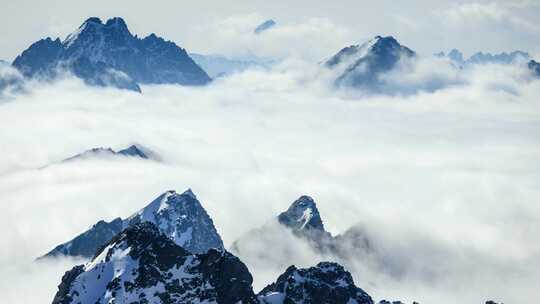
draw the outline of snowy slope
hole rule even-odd
[[[251,287],[252,277],[247,268],[240,260],[226,251],[212,250],[204,254],[194,255],[177,245],[159,231],[155,225],[147,222],[131,226],[115,237],[105,246],[85,265],[76,266],[65,274],[52,304],[78,303],[82,304],[111,303],[121,304],[129,303],[256,303],[256,299]]]

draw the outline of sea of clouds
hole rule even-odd
[[[441,61],[422,60],[385,76],[391,88],[404,88],[385,95],[332,88],[332,75],[317,65],[299,60],[286,60],[269,71],[253,69],[218,80],[206,87],[142,86],[143,94],[107,88],[91,88],[68,76],[54,83],[28,82],[0,96],[0,205],[0,291],[6,303],[51,303],[63,273],[80,260],[64,260],[35,263],[34,259],[100,221],[129,216],[166,190],[192,188],[212,218],[227,247],[250,230],[268,223],[302,194],[315,198],[327,229],[336,235],[357,224],[373,241],[379,255],[388,263],[385,269],[370,256],[358,256],[348,266],[357,284],[378,300],[384,298],[425,303],[482,303],[489,298],[506,303],[524,303],[540,295],[537,287],[540,274],[540,111],[540,83],[521,67],[491,65],[474,67],[458,72]],[[306,267],[333,256],[320,256],[304,243],[291,235],[253,245],[276,250],[271,264],[251,255],[241,256],[254,276],[256,292],[270,282],[291,263]],[[62,160],[93,147],[122,148],[136,142],[160,154],[161,162],[118,157],[58,163]],[[288,256],[278,254],[287,248]],[[435,88],[423,86],[435,82]]]

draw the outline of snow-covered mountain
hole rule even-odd
[[[299,238],[308,243],[315,248],[320,249],[327,246],[332,239],[331,234],[326,231],[315,202],[311,197],[304,195],[299,198],[292,203],[287,210],[281,213],[274,219],[260,227],[250,231],[235,241],[231,247],[231,251],[241,256],[248,252],[252,253],[257,252],[253,256],[266,256],[266,252],[269,252],[276,257],[281,256],[287,256],[290,252],[279,252],[279,247],[271,248],[276,241],[287,239],[289,237]],[[254,247],[253,244],[259,244]],[[292,236],[287,235],[292,233]]]
[[[84,80],[87,84],[99,86],[114,86],[119,88],[140,91],[139,84],[162,84],[203,85],[210,81],[209,76],[193,61],[185,50],[171,42],[152,34],[142,39],[132,35],[123,19],[118,17],[110,19],[104,24],[99,18],[93,17],[88,19],[74,32],[68,35],[64,40],[47,38],[37,41],[14,60],[13,66],[20,70],[25,77],[40,77],[49,78],[57,76],[59,70],[65,70]]]
[[[326,67],[336,72],[337,76],[335,81],[336,85],[360,88],[372,91],[378,91],[382,89],[383,82],[380,78],[381,75],[394,69],[400,60],[408,59],[416,56],[412,50],[402,45],[394,38],[390,36],[386,37],[376,36],[375,38],[361,45],[354,45],[344,48],[324,63]]]
[[[525,52],[517,50],[509,53],[504,52],[496,54],[486,53],[482,52],[478,52],[467,58],[464,57],[463,53],[456,49],[452,49],[447,55],[443,51],[435,55],[438,57],[445,57],[451,60],[456,66],[461,67],[468,65],[479,64],[510,64],[517,63],[521,61],[525,62],[531,59],[530,58],[529,54]]]
[[[336,263],[326,262],[322,262],[313,267],[303,269],[299,269],[292,265],[273,283],[264,288],[258,295],[261,304],[290,304],[313,303],[352,304],[373,304],[372,298],[364,291],[356,286],[350,273],[345,270],[342,266]]]
[[[204,254],[193,254],[179,246],[164,234],[152,223],[146,222],[133,225],[116,236],[100,249],[87,264],[76,266],[64,275],[52,304],[139,303],[217,303],[229,304],[242,303],[258,303],[251,286],[253,279],[246,266],[237,258],[226,251],[213,249]]]
[[[259,25],[254,29],[254,33],[256,34],[260,34],[276,26],[277,23],[273,20],[272,19],[268,19]]]
[[[144,159],[152,159],[156,160],[160,158],[153,152],[146,148],[139,145],[132,145],[127,148],[115,151],[111,148],[93,148],[63,160],[63,162],[85,159],[104,156],[104,157],[111,156],[137,157]]]
[[[320,214],[314,201],[310,196],[304,195],[293,202],[287,210],[278,215],[278,222],[293,231],[294,233],[314,239],[319,239],[332,236],[325,230]]]
[[[145,207],[126,219],[117,218],[109,223],[100,221],[88,230],[71,240],[56,247],[43,257],[68,256],[78,256],[88,258],[92,257],[98,249],[124,229],[142,222],[150,222],[154,224],[168,237],[177,244],[187,250],[194,253],[203,253],[212,248],[223,248],[223,242],[214,225],[212,220],[191,190],[189,189],[181,194],[174,191],[167,191],[158,197]]]
[[[302,269],[291,266],[271,284],[264,288],[258,295],[254,294],[252,287],[253,278],[245,264],[234,255],[224,250],[213,249],[201,254],[193,254],[176,244],[151,222],[142,222],[129,227],[118,234],[98,250],[90,261],[83,265],[77,265],[63,275],[52,304],[141,303],[170,304],[174,303],[273,304],[303,304],[314,303],[357,304],[373,304],[372,298],[365,292],[356,286],[350,273],[337,263],[322,262],[313,267]]]

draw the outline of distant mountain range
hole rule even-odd
[[[155,153],[147,148],[143,147],[139,145],[132,145],[127,148],[116,151],[110,148],[93,148],[68,158],[64,159],[63,162],[67,162],[77,160],[93,158],[97,157],[118,156],[131,157],[135,157],[143,159],[150,159],[159,160],[159,156]]]
[[[365,92],[374,93],[392,94],[397,93],[403,94],[414,93],[419,90],[434,91],[444,87],[444,83],[436,79],[417,84],[418,88],[411,84],[407,86],[392,83],[392,78],[387,77],[391,72],[399,70],[400,75],[406,76],[414,71],[414,65],[420,57],[411,49],[400,44],[395,38],[390,36],[385,37],[377,36],[363,44],[349,46],[344,48],[324,62],[323,66],[335,73],[334,84],[338,87],[359,89]],[[454,68],[461,69],[472,65],[493,64],[514,64],[521,67],[527,67],[537,75],[540,75],[537,62],[530,59],[529,54],[521,51],[516,51],[509,53],[492,54],[479,52],[466,59],[460,51],[453,49],[447,54],[440,52],[434,56],[441,58],[449,58]]]
[[[190,57],[186,51],[174,43],[163,39],[153,34],[141,39],[131,34],[124,20],[120,17],[109,19],[105,24],[98,18],[93,17],[88,19],[74,32],[67,36],[64,40],[47,38],[37,41],[15,59],[13,64],[25,77],[39,77],[47,79],[54,78],[64,70],[84,80],[87,84],[97,86],[111,86],[140,92],[140,84],[162,84],[203,85],[208,83],[212,79]]]
[[[444,57],[448,58],[453,62],[459,66],[469,65],[476,64],[509,64],[516,63],[520,61],[526,62],[530,60],[530,57],[528,53],[519,50],[508,53],[504,52],[496,54],[478,52],[469,57],[470,58],[465,59],[463,54],[457,49],[453,49],[447,54],[441,52],[434,55],[440,57]]]
[[[19,55],[12,64],[26,78],[54,79],[67,72],[94,86],[109,86],[141,92],[140,85],[151,84],[203,85],[211,82],[211,77],[217,78],[244,71],[251,68],[270,68],[276,61],[256,57],[235,59],[220,55],[207,55],[188,52],[174,43],[152,34],[142,38],[132,35],[123,19],[118,17],[110,19],[104,23],[98,18],[93,17],[88,19],[74,32],[67,36],[64,40],[47,38],[37,41]],[[353,45],[344,48],[324,62],[323,66],[335,74],[333,81],[337,87],[353,88],[372,93],[415,93],[418,88],[393,87],[386,78],[389,73],[408,64],[410,70],[419,56],[411,49],[401,44],[392,36],[377,36],[363,44]],[[503,64],[521,63],[539,76],[538,63],[530,58],[529,54],[523,51],[495,54],[479,52],[466,59],[458,49],[453,49],[447,54],[440,52],[435,56],[449,59],[456,68],[488,63]],[[269,19],[257,26],[253,31],[253,35],[261,35],[277,26],[275,20]],[[20,77],[0,75],[0,90],[20,82]],[[431,91],[438,89],[442,85],[436,81],[422,85],[419,89]],[[406,69],[399,72],[408,73]]]

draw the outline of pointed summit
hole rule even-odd
[[[117,152],[115,153],[122,155],[128,156],[132,156],[139,157],[144,159],[148,159],[149,157],[142,151],[145,149],[137,145],[132,145],[128,147],[128,148],[120,150]]]
[[[108,20],[107,21],[105,25],[106,27],[115,28],[121,30],[128,30],[127,24],[126,23],[123,18],[119,17],[115,17]]]
[[[303,195],[299,198],[284,212],[278,216],[278,221],[282,224],[294,230],[312,230],[325,231],[323,223],[318,210],[314,201],[311,197]]]
[[[214,225],[212,220],[190,189],[181,194],[171,190],[160,195],[146,206],[126,219],[116,219],[110,223],[100,221],[89,230],[79,235],[70,241],[60,245],[43,257],[66,256],[79,256],[89,258],[102,246],[123,229],[142,223],[149,222],[156,225],[162,233],[178,245],[193,253],[203,253],[213,248],[224,249],[223,242]]]

